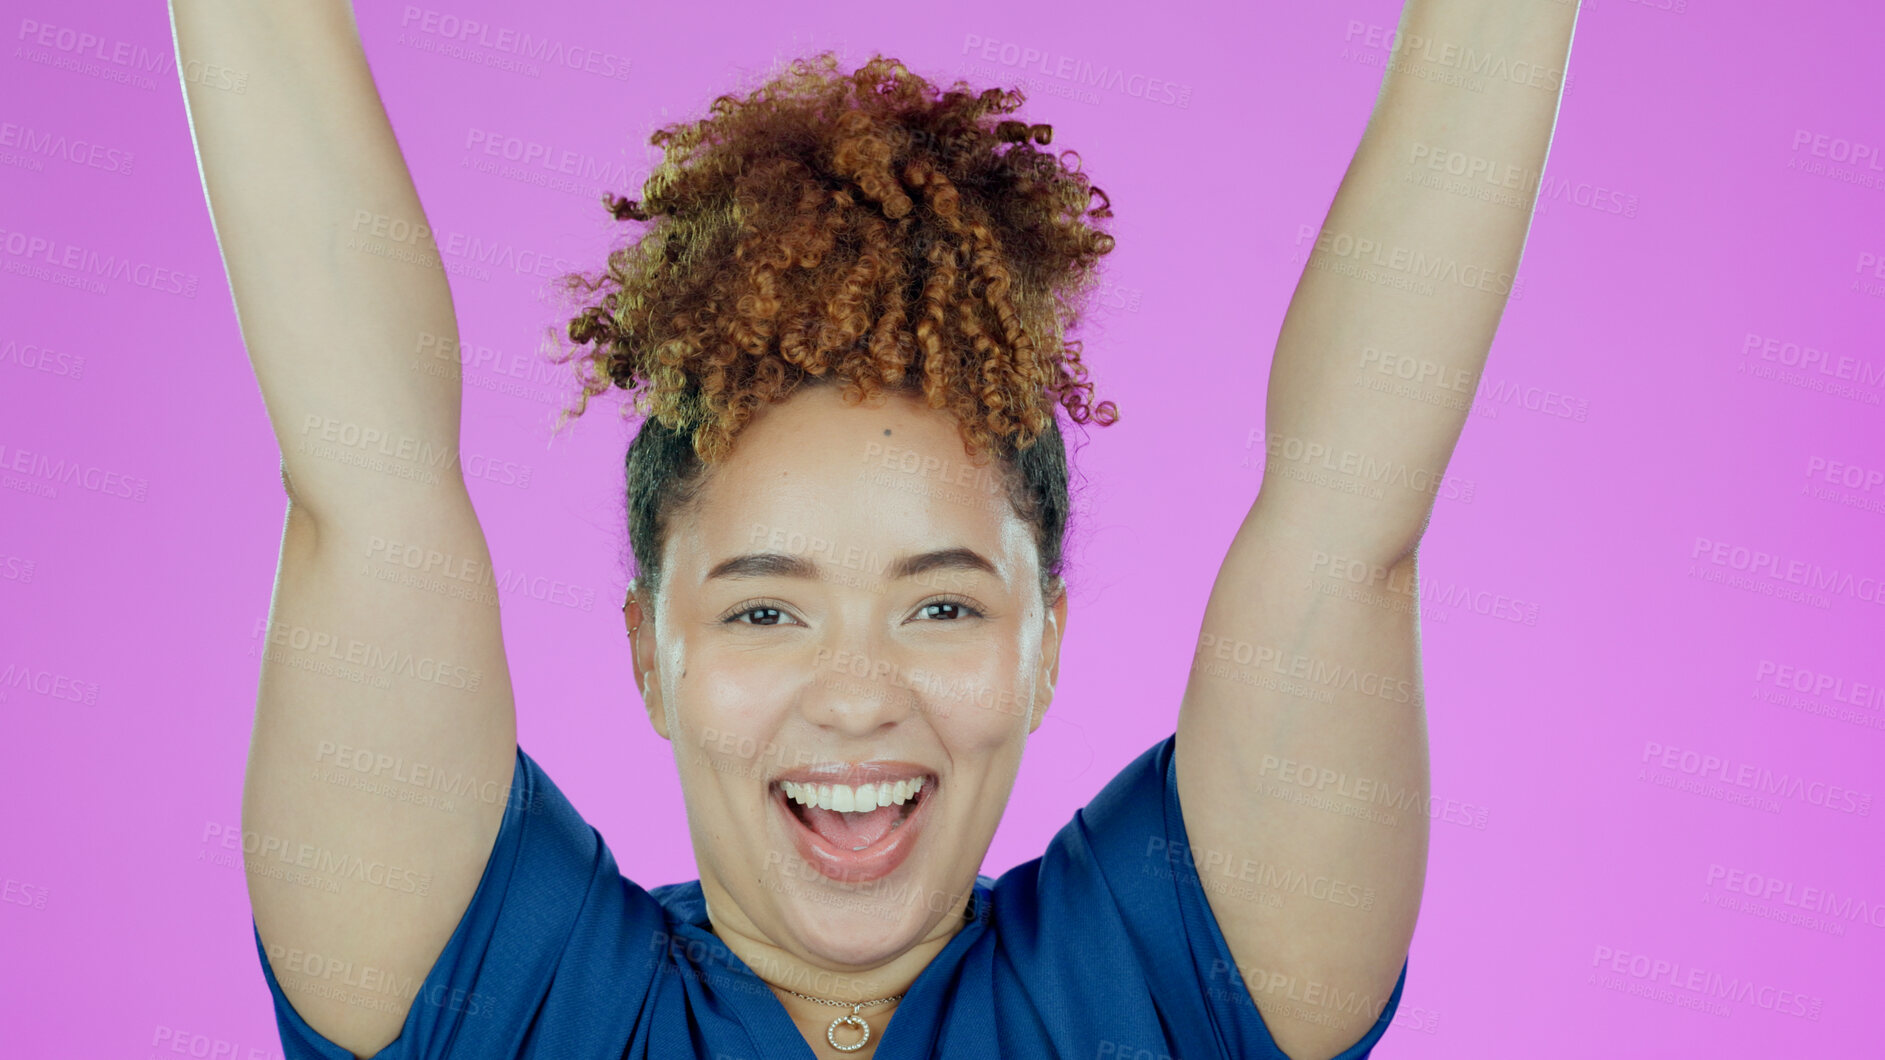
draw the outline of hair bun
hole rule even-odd
[[[975,90],[960,79],[944,90],[880,54],[846,75],[830,51],[791,63],[749,94],[716,96],[704,118],[665,125],[649,138],[664,154],[635,200],[609,193],[601,200],[615,219],[651,222],[635,241],[612,252],[601,275],[562,278],[579,301],[567,330],[582,392],[570,414],[580,415],[589,397],[617,386],[637,394],[636,406],[670,424],[699,423],[694,442],[702,459],[717,462],[758,407],[786,398],[807,377],[831,377],[855,400],[881,390],[913,390],[957,419],[970,450],[1025,448],[1052,425],[1056,402],[1077,422],[1112,423],[1118,414],[1111,401],[1092,404],[1079,342],[1067,340],[1097,282],[1096,265],[1115,243],[1095,222],[1110,216],[1105,195],[1079,171],[1077,154],[1038,151],[1052,139],[1052,126],[1006,117],[1026,99],[1018,90]]]

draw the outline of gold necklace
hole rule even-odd
[[[858,1013],[863,1006],[899,1000],[903,994],[875,1000],[851,1003],[814,997],[784,987],[789,992],[807,1000],[841,1007],[850,1006],[852,1010],[851,1014],[835,1018],[827,1028],[827,1038],[834,1049],[845,1052],[855,1051],[862,1048],[870,1040],[871,1028],[867,1021]],[[836,1036],[838,1028],[847,1024],[852,1025],[861,1030],[862,1036],[857,1042],[847,1045],[839,1044]]]

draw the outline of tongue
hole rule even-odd
[[[844,812],[800,806],[803,819],[813,831],[841,850],[849,851],[875,844],[886,835],[902,814],[904,806],[890,805],[866,812]]]

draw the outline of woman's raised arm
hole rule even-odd
[[[1282,325],[1267,389],[1264,480],[1213,585],[1180,713],[1175,760],[1184,818],[1200,870],[1233,877],[1208,895],[1247,988],[1275,1039],[1292,1060],[1325,1060],[1348,1049],[1376,1024],[1404,966],[1423,891],[1433,801],[1420,661],[1416,553],[1517,272],[1556,117],[1577,9],[1576,0],[1408,0],[1398,30],[1356,28],[1355,44],[1377,48],[1389,67],[1371,119],[1323,224],[1300,232],[1307,265]]]
[[[455,928],[485,868],[506,805],[515,758],[515,719],[488,551],[458,467],[460,383],[454,308],[420,206],[364,57],[350,6],[343,0],[170,0],[180,72],[208,66],[248,72],[240,93],[214,78],[183,78],[193,138],[244,341],[281,450],[288,509],[268,626],[242,806],[243,846],[256,928],[284,994],[315,1030],[362,1056],[397,1038],[417,989]]]

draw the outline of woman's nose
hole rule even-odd
[[[909,679],[907,666],[896,654],[879,645],[847,647],[821,646],[815,650],[812,669],[800,700],[807,719],[821,726],[837,729],[847,736],[868,736],[883,727],[902,721],[917,709],[920,694]]]

